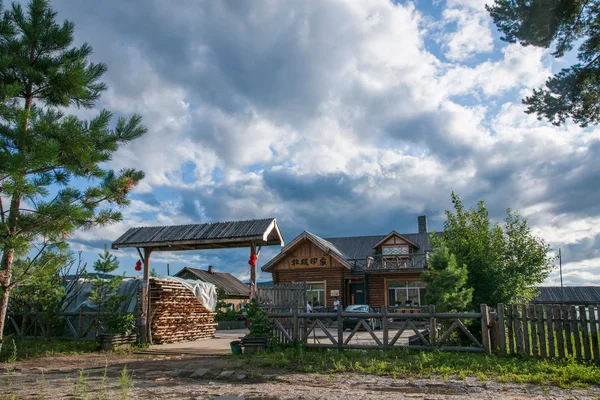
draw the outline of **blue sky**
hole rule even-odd
[[[391,2],[387,0],[315,0],[302,2],[149,0],[79,2],[54,0],[59,19],[74,21],[77,43],[88,42],[94,48],[93,60],[108,64],[105,80],[109,88],[97,105],[121,115],[142,114],[149,134],[116,153],[109,168],[140,167],[147,177],[134,192],[123,222],[107,228],[76,233],[70,243],[91,264],[102,248],[132,226],[182,224],[271,217],[277,218],[287,242],[306,229],[322,236],[385,234],[392,230],[415,232],[417,215],[427,214],[430,228],[441,230],[444,210],[450,207],[450,192],[457,192],[468,206],[484,199],[495,221],[501,219],[506,208],[518,209],[529,219],[534,231],[562,252],[566,284],[600,284],[600,162],[600,128],[582,129],[571,123],[557,128],[524,113],[520,99],[573,59],[553,60],[545,50],[501,42],[481,0]],[[209,264],[246,279],[248,249],[212,252],[155,253],[152,265],[163,274],[168,262],[174,272],[185,265],[204,268]],[[121,250],[116,252],[127,275],[133,275],[137,253]],[[266,247],[260,257],[259,267],[280,249]],[[96,110],[72,110],[82,116],[92,116]],[[545,283],[557,284],[556,272]]]

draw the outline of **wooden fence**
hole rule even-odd
[[[436,313],[434,305],[429,307],[428,312],[416,313],[388,313],[385,307],[382,313],[367,313],[345,312],[340,309],[335,313],[301,313],[296,310],[286,313],[270,313],[269,316],[273,321],[275,333],[281,343],[301,342],[314,347],[323,347],[363,349],[367,348],[384,349],[395,347],[402,347],[421,350],[466,351],[491,353],[492,349],[490,333],[495,316],[487,305],[481,305],[481,313]],[[474,325],[463,322],[467,320],[474,320],[477,325],[481,327],[481,333],[472,333],[468,327]],[[367,335],[362,334],[362,343],[353,340],[362,328],[366,331]],[[349,334],[345,334],[345,326],[352,330]],[[375,331],[377,327],[382,328],[378,335]],[[405,332],[413,336],[407,338]]]
[[[52,313],[42,312],[20,313],[12,313],[7,315],[7,331],[17,337],[59,337],[69,339],[88,339],[92,340],[96,339],[97,333],[103,333],[99,320],[103,313],[93,312],[68,312]]]
[[[507,305],[499,304],[497,308],[497,323],[494,332],[497,338],[496,349],[499,354],[519,354],[527,357],[556,358],[560,359],[570,357],[585,360],[594,360],[600,364],[599,327],[599,306],[545,305]]]
[[[256,291],[256,297],[262,308],[270,312],[284,312],[293,309],[304,311],[306,310],[307,298],[307,286],[305,282],[301,283],[291,284],[279,284],[270,286],[258,287]]]

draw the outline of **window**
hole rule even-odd
[[[307,283],[307,296],[308,302],[312,302],[312,307],[321,306],[325,306],[325,283]]]
[[[408,245],[398,245],[396,246],[386,246],[382,248],[382,251],[383,255],[400,256],[409,254],[409,250]]]
[[[387,281],[388,301],[388,305],[393,306],[399,305],[404,307],[409,299],[411,306],[421,306],[425,304],[424,296],[425,294],[425,284],[420,281]]]

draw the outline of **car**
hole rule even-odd
[[[380,312],[375,310],[371,307],[367,305],[350,305],[345,308],[344,313],[356,313],[375,314]],[[343,329],[354,329],[358,323],[360,318],[356,317],[343,317]],[[382,318],[369,318],[365,319],[365,323],[373,330],[380,329],[382,326]]]

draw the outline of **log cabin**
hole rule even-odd
[[[426,216],[418,216],[418,233],[400,233],[393,231],[384,235],[329,238],[322,238],[312,233],[305,231],[280,250],[282,251],[263,266],[262,271],[272,273],[273,284],[307,282],[307,299],[315,307],[333,308],[333,303],[337,296],[343,307],[353,304],[367,304],[375,308],[387,307],[412,307],[417,308],[425,306],[425,285],[420,281],[419,276],[427,266],[427,255],[431,250]]]

